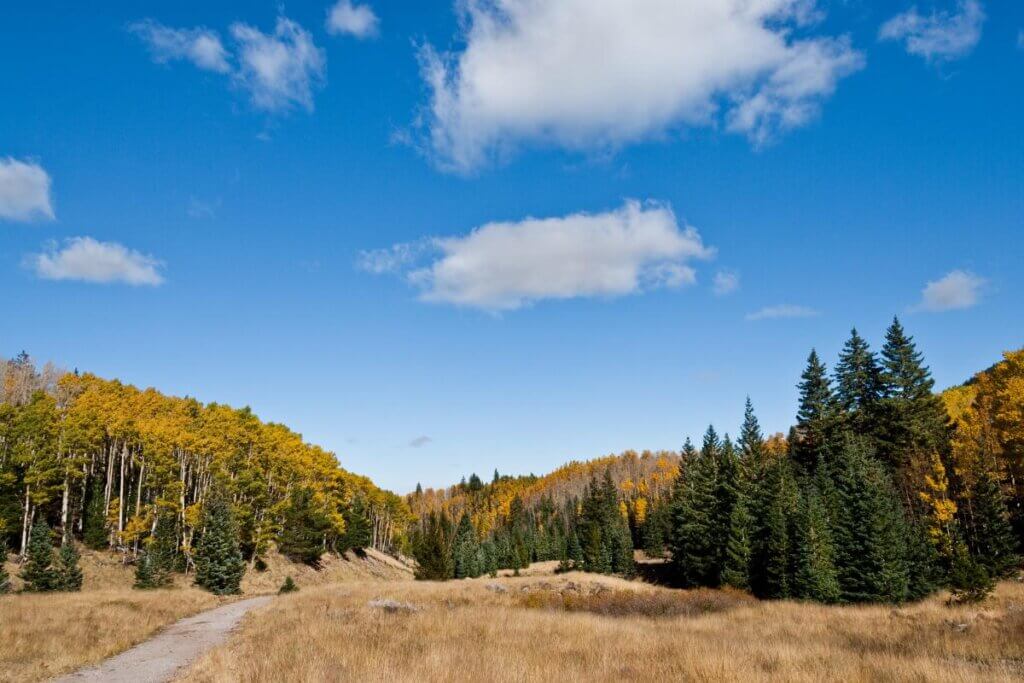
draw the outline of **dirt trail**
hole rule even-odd
[[[251,598],[228,604],[179,621],[148,640],[97,665],[85,668],[67,676],[57,679],[54,683],[68,683],[86,681],[102,681],[112,683],[162,683],[170,680],[181,670],[207,651],[224,641],[245,614],[252,609],[264,605],[273,598],[267,596]]]

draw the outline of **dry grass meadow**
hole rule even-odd
[[[1024,679],[1024,584],[1007,581],[985,605],[947,608],[941,595],[911,606],[828,607],[788,602],[760,603],[742,594],[719,591],[677,591],[636,582],[578,574],[448,582],[357,583],[306,588],[249,614],[230,641],[198,661],[180,680],[207,682],[352,681],[424,682],[461,681],[641,680],[714,681],[1018,681]]]
[[[231,598],[219,598],[190,586],[188,579],[179,576],[173,588],[154,591],[133,591],[134,569],[123,564],[116,555],[84,550],[81,563],[84,575],[83,589],[80,593],[16,594],[0,596],[0,681],[39,681],[97,662],[139,643],[174,621],[224,603]],[[292,575],[299,584],[306,586],[354,581],[373,582],[410,578],[412,572],[392,558],[371,551],[360,557],[327,559],[321,571],[292,563],[273,553],[264,572],[248,572],[243,582],[243,594],[248,595],[275,593],[287,575]],[[17,565],[9,561],[7,567],[15,591],[21,588]]]

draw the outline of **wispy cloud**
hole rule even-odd
[[[332,34],[347,34],[361,39],[375,36],[379,29],[379,19],[370,6],[355,4],[349,0],[339,0],[336,4],[329,9],[326,24],[327,31]]]
[[[280,15],[271,34],[240,21],[231,25],[230,33],[233,43],[229,49],[215,31],[205,28],[173,28],[149,19],[130,25],[129,30],[139,36],[149,47],[154,60],[160,63],[176,60],[187,60],[200,69],[212,71],[228,76],[234,85],[247,93],[254,107],[268,112],[279,113],[298,107],[313,111],[313,94],[325,83],[326,57],[324,51],[315,45],[311,34],[295,22]]]
[[[42,253],[29,255],[26,259],[27,265],[34,270],[38,277],[49,280],[69,280],[96,283],[123,283],[137,286],[141,285],[156,286],[162,284],[164,279],[160,272],[163,263],[154,258],[114,242],[100,242],[90,237],[74,237],[65,241],[62,247],[53,243]]]
[[[162,63],[178,60],[186,60],[201,69],[227,74],[231,69],[228,59],[229,55],[217,33],[204,27],[186,29],[168,27],[150,19],[129,25],[129,30],[138,36],[147,44],[155,62]]]
[[[902,41],[907,52],[933,62],[949,61],[964,57],[971,52],[980,40],[986,15],[979,0],[959,0],[956,11],[950,12],[935,11],[928,15],[921,15],[915,7],[888,20],[880,28],[879,39],[885,41]]]
[[[420,291],[420,299],[492,311],[513,310],[540,300],[588,297],[616,297],[659,288],[678,288],[695,282],[696,275],[691,260],[712,258],[715,249],[705,246],[695,227],[680,227],[671,208],[663,203],[628,201],[619,209],[598,214],[580,213],[560,217],[488,223],[461,237],[435,238],[426,243],[431,250],[404,244],[362,255],[360,268],[374,273],[399,272]],[[413,262],[423,255],[433,259],[423,267]]]
[[[0,220],[27,221],[38,218],[51,219],[55,217],[51,195],[52,182],[48,173],[36,162],[22,161],[9,157],[0,159]]]
[[[721,296],[727,295],[739,289],[740,283],[739,275],[736,271],[728,270],[719,270],[715,275],[713,281],[713,291],[716,295]]]
[[[542,2],[491,0],[487,2],[458,2],[463,13],[457,51],[442,53],[427,45],[420,50],[421,74],[431,94],[426,113],[427,140],[442,167],[466,173],[521,146],[539,143],[573,150],[605,152],[641,140],[660,137],[686,127],[722,126],[760,145],[813,119],[840,80],[863,67],[864,58],[846,36],[821,35],[815,20],[821,15],[814,0],[613,0],[549,0]]]
[[[420,448],[427,445],[433,441],[433,440],[430,436],[422,435],[411,440],[408,444],[409,447],[414,448]]]
[[[807,318],[820,315],[819,311],[805,306],[786,304],[765,307],[755,312],[746,315],[745,320],[752,321],[774,319]]]
[[[985,279],[967,271],[959,270],[953,270],[938,280],[928,282],[922,292],[922,301],[911,310],[930,312],[939,312],[971,308],[979,303],[982,291],[986,283]]]

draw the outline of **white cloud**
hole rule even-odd
[[[986,281],[970,272],[959,270],[953,270],[940,279],[928,282],[922,292],[922,301],[912,310],[935,312],[971,308],[977,304]]]
[[[402,245],[364,255],[360,266],[372,272],[404,271],[408,281],[421,290],[421,299],[492,311],[513,310],[539,300],[584,297],[616,297],[659,288],[675,288],[694,283],[697,275],[688,261],[713,257],[714,249],[705,246],[697,230],[691,227],[680,228],[671,207],[661,203],[628,201],[619,209],[599,214],[577,213],[562,217],[488,223],[461,237],[435,238],[428,243],[434,252],[431,263],[415,268],[410,262],[425,251],[418,245]]]
[[[349,0],[339,0],[329,11],[326,23],[327,31],[332,34],[349,34],[359,38],[367,38],[378,34],[379,20],[372,8],[367,5],[354,4]]]
[[[29,256],[27,262],[40,278],[51,280],[75,280],[96,283],[109,283],[120,282],[132,285],[160,285],[164,281],[160,271],[162,264],[158,260],[114,242],[100,242],[89,237],[74,237],[65,241],[63,249],[54,244],[45,252]]]
[[[165,26],[149,19],[129,25],[129,30],[139,36],[149,47],[155,61],[159,63],[183,59],[189,61],[199,68],[220,73],[228,73],[231,69],[228,59],[228,53],[216,32],[202,27],[190,29],[178,29]]]
[[[970,53],[980,40],[985,16],[982,6],[978,0],[960,0],[954,12],[933,12],[929,15],[921,15],[915,7],[890,19],[880,27],[879,40],[903,41],[907,53],[922,57],[929,62],[948,61],[963,57]]]
[[[815,317],[821,314],[817,310],[804,306],[785,304],[765,307],[755,312],[749,314],[745,316],[746,320],[751,321],[773,319],[802,318]]]
[[[731,293],[737,290],[740,284],[739,273],[729,270],[719,270],[715,275],[713,281],[713,292],[720,297]]]
[[[51,177],[38,163],[22,161],[9,157],[5,159],[0,158],[0,220],[27,221],[36,218],[47,218],[51,219],[55,217],[51,195]]]
[[[374,274],[390,274],[399,273],[412,263],[424,253],[433,249],[433,243],[430,239],[412,243],[399,243],[387,248],[363,251],[359,255],[356,266],[361,270]]]
[[[322,85],[325,77],[326,61],[324,52],[314,44],[311,34],[296,23],[284,17],[278,17],[273,35],[243,23],[236,23],[231,26],[231,34],[237,42],[239,67],[234,74],[235,81],[250,92],[254,106],[271,111],[283,111],[297,105],[311,111],[313,107],[313,91]]]
[[[432,93],[425,119],[432,148],[443,165],[465,172],[524,143],[551,144],[574,150],[611,149],[687,126],[716,126],[723,118],[729,129],[762,144],[778,132],[802,125],[816,115],[822,100],[832,94],[839,79],[863,67],[864,58],[846,39],[813,34],[813,23],[818,16],[814,0],[494,0],[461,2],[464,50],[441,55],[428,45],[420,51],[422,74]]]

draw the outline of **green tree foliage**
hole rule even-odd
[[[106,524],[106,517],[107,511],[104,505],[104,488],[102,480],[95,476],[89,491],[88,501],[85,508],[83,541],[90,549],[99,550],[107,548],[109,543],[109,535]]]
[[[446,580],[454,577],[454,560],[452,552],[453,540],[453,532],[450,521],[446,514],[431,512],[414,535],[413,544],[414,556],[418,564],[415,574],[419,580]]]
[[[56,590],[72,592],[80,591],[83,583],[83,573],[79,564],[80,556],[73,540],[69,540],[61,546],[54,569]]]
[[[795,539],[796,563],[792,585],[792,596],[824,603],[834,603],[839,601],[841,595],[835,559],[836,553],[827,511],[828,507],[821,499],[821,494],[814,485],[808,485],[800,496],[795,527]]]
[[[176,521],[171,511],[163,510],[158,512],[153,534],[148,540],[148,544],[136,563],[135,581],[134,588],[151,589],[165,587],[171,584],[173,571],[176,565],[177,549],[176,544],[177,540]]]
[[[455,579],[480,577],[482,571],[480,564],[480,550],[476,532],[468,513],[463,513],[456,532],[454,546],[453,571]]]
[[[6,540],[0,537],[0,596],[10,592],[11,588],[10,578],[5,565],[7,558],[7,551]]]
[[[346,530],[345,535],[345,545],[350,548],[362,549],[372,546],[372,528],[366,503],[361,497],[357,497],[345,515]]]
[[[690,457],[685,472],[681,472],[673,513],[671,550],[673,563],[681,583],[688,586],[717,586],[721,571],[720,537],[723,526],[719,526],[721,506],[715,495],[723,490],[719,485],[720,442],[714,428],[709,426],[699,453]]]
[[[285,580],[279,589],[278,594],[285,594],[297,592],[299,589],[291,576],[287,576]]]
[[[245,568],[240,549],[237,530],[229,501],[219,492],[215,491],[204,507],[201,527],[202,531],[196,550],[196,585],[218,595],[240,594],[240,584]]]
[[[884,394],[882,370],[877,358],[866,341],[854,328],[840,353],[838,361],[834,369],[836,403],[845,418],[846,426],[858,435],[874,437],[879,423],[880,403]]]
[[[283,527],[278,542],[279,551],[293,561],[300,562],[313,566],[319,566],[321,556],[325,550],[326,538],[330,525],[321,507],[314,498],[313,492],[306,488],[297,488],[292,493],[284,517]]]
[[[988,467],[982,467],[974,486],[970,510],[969,523],[966,528],[966,540],[972,554],[990,577],[999,578],[1009,576],[1018,565],[1020,561],[1017,551],[1017,540],[1009,521],[1005,500],[999,483]]]
[[[33,525],[26,553],[26,560],[19,577],[24,581],[24,591],[29,592],[46,592],[60,590],[59,577],[54,566],[54,554],[51,529],[45,522],[39,521]]]
[[[815,350],[812,350],[798,386],[799,394],[799,405],[794,433],[795,438],[791,444],[793,460],[803,473],[813,473],[821,460],[825,457],[832,442],[835,419],[835,404],[831,384],[828,378],[826,369]]]

